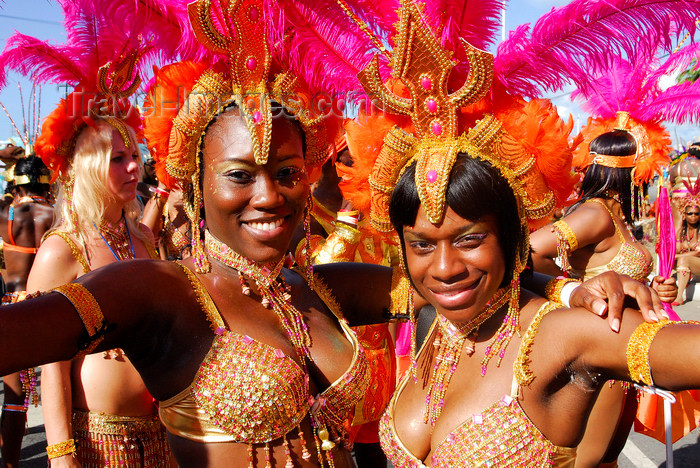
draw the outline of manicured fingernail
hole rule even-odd
[[[600,316],[601,316],[605,313],[606,307],[606,305],[602,303],[599,303],[594,306],[595,310],[595,313]]]
[[[613,321],[612,326],[613,331],[618,332],[619,332],[620,328],[620,320],[617,318],[616,317]]]
[[[659,320],[659,319],[655,311],[651,310],[650,309],[649,314],[650,318],[655,322],[658,322]]]

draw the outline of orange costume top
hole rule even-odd
[[[549,441],[529,419],[518,402],[518,393],[519,387],[515,375],[524,375],[526,362],[515,361],[513,383],[510,395],[505,395],[478,414],[458,426],[441,442],[437,445],[431,457],[431,465],[435,467],[453,468],[482,467],[496,466],[500,467],[543,466],[572,467],[575,460],[576,448],[557,447]],[[423,461],[414,456],[403,444],[399,437],[394,424],[393,415],[396,402],[411,375],[407,374],[402,380],[389,406],[380,423],[380,440],[384,451],[388,458],[396,468],[425,468]],[[529,327],[521,343],[519,354],[527,355],[527,350],[536,332],[539,320],[535,319]],[[546,303],[537,315],[542,316],[559,305],[552,303]],[[436,321],[434,321],[428,336],[434,332]],[[431,344],[426,340],[421,351]]]
[[[325,449],[330,440],[348,441],[347,428],[353,421],[355,408],[362,400],[369,386],[370,372],[364,350],[340,313],[337,306],[327,293],[320,288],[315,290],[337,318],[354,351],[351,365],[342,376],[315,398],[309,396],[307,375],[299,365],[280,350],[251,338],[228,330],[215,305],[202,283],[189,269],[183,267],[215,334],[211,348],[190,385],[177,395],[160,403],[160,417],[169,432],[189,440],[208,443],[225,442],[241,442],[250,444],[264,444],[284,437],[296,428],[300,432],[300,422],[309,414]]]

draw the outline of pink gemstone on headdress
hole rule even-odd
[[[426,105],[427,109],[430,113],[436,113],[438,110],[438,104],[436,100],[431,98],[426,101]]]
[[[220,336],[224,334],[225,329],[221,327],[217,327],[215,331],[215,334]]]
[[[249,18],[252,22],[256,22],[259,18],[259,11],[257,7],[256,6],[252,6],[249,11]]]
[[[437,179],[438,174],[437,173],[435,170],[431,170],[426,174],[426,178],[429,183],[434,183]]]
[[[443,128],[440,122],[433,122],[431,125],[431,129],[434,134],[434,135],[438,136],[442,134],[443,130]]]
[[[432,87],[432,81],[429,77],[425,76],[423,76],[422,78],[421,76],[420,82],[421,86],[426,90],[430,90]]]
[[[247,67],[249,71],[251,71],[255,69],[257,65],[257,60],[253,57],[251,57],[247,59],[246,63],[246,67]]]
[[[262,120],[262,113],[259,111],[255,111],[253,114],[253,119],[256,124],[260,123]]]
[[[285,356],[284,352],[281,350],[277,348],[274,350],[274,354],[279,358],[284,358]]]

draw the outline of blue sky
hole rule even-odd
[[[62,16],[60,8],[55,1],[43,0],[7,0],[0,3],[0,43],[3,47],[6,40],[15,30],[38,38],[61,42],[66,38],[61,22]],[[506,14],[506,29],[510,30],[523,23],[534,21],[553,7],[566,4],[568,0],[510,0]],[[22,116],[17,81],[21,83],[25,99],[25,108],[29,108],[27,102],[31,87],[31,82],[14,73],[8,75],[8,84],[0,93],[0,100],[9,110],[21,130]],[[555,104],[559,107],[560,113],[567,116],[571,111],[578,125],[587,118],[570,100],[566,92],[556,96],[550,96]],[[691,140],[700,140],[700,127],[693,125],[687,125],[680,127],[669,127],[674,144],[685,143]],[[47,85],[42,88],[41,111],[42,117],[52,110],[60,98],[60,92],[56,86]],[[0,111],[0,140],[4,140],[15,132],[4,112]]]

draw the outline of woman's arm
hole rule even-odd
[[[614,234],[615,227],[612,220],[603,207],[596,203],[587,203],[580,206],[562,219],[575,239],[575,247],[567,249],[569,256],[575,251],[589,245],[599,243]],[[561,268],[553,260],[558,257],[557,234],[554,225],[547,225],[531,234],[530,240],[532,251],[532,258],[535,271],[556,276],[562,273]]]
[[[556,335],[555,342],[567,343],[567,347],[558,347],[559,352],[567,353],[562,362],[570,362],[571,368],[578,372],[598,372],[602,374],[601,384],[609,379],[622,380],[645,384],[652,384],[640,376],[651,374],[654,385],[674,391],[696,388],[700,388],[700,333],[700,324],[674,324],[668,321],[654,322],[643,322],[641,315],[627,309],[623,315],[619,334],[612,332],[588,314],[582,314],[580,309],[555,311],[542,322],[543,341]]]

